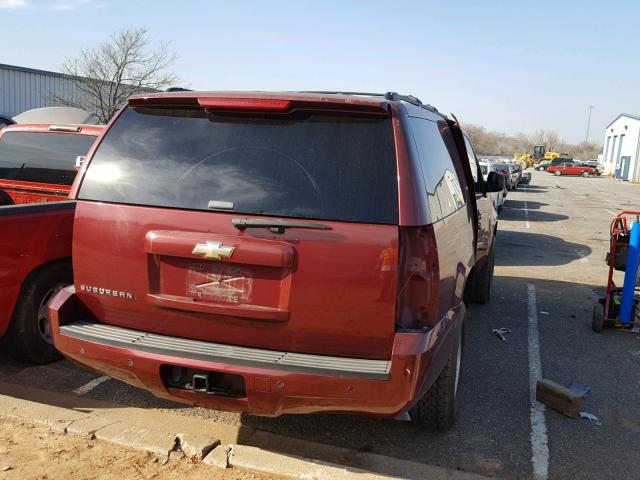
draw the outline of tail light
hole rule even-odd
[[[404,330],[424,329],[436,325],[438,318],[439,274],[438,256],[433,225],[417,227],[400,227],[399,236],[400,244],[398,262],[398,282],[396,312],[396,320],[397,328]]]
[[[500,174],[506,177],[508,176],[508,172],[504,170],[502,170],[501,169]]]
[[[203,107],[207,109],[212,109],[248,110],[253,111],[257,110],[280,111],[285,111],[290,109],[292,104],[291,100],[273,99],[249,98],[244,98],[208,97],[203,98],[198,98],[198,103]]]

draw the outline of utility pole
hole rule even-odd
[[[589,134],[590,124],[592,109],[595,108],[593,105],[589,105],[588,108],[588,120],[586,134],[585,143],[588,143]]]

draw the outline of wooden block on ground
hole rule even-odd
[[[537,382],[536,389],[536,400],[563,414],[572,418],[579,418],[580,413],[582,406],[582,397],[575,395],[566,387],[550,380],[542,379]]]

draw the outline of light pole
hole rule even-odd
[[[588,120],[586,134],[585,143],[588,143],[588,139],[589,135],[590,124],[592,109],[595,108],[593,105],[589,105],[588,108]]]

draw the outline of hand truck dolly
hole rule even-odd
[[[606,258],[609,270],[605,297],[600,299],[598,304],[593,308],[592,327],[593,331],[600,333],[605,328],[614,328],[631,330],[640,326],[640,314],[638,290],[638,263],[640,263],[640,211],[623,211],[614,217],[610,225],[610,248]],[[613,279],[614,271],[625,271],[624,283],[622,287],[617,287]],[[629,224],[628,219],[635,216],[635,223]]]

